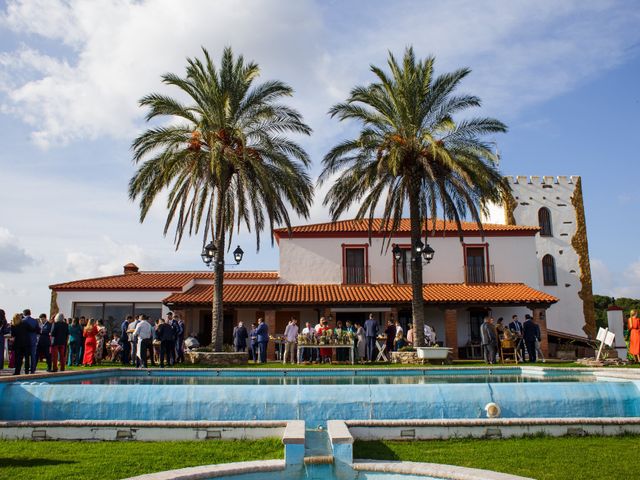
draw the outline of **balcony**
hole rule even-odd
[[[364,284],[369,282],[370,267],[358,266],[360,267],[343,267],[343,284]]]
[[[477,266],[467,265],[463,267],[465,283],[470,284],[476,284],[495,283],[495,278],[494,265],[484,266]]]

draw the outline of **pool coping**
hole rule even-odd
[[[273,472],[284,471],[286,467],[285,460],[262,460],[258,461],[253,461],[199,466],[153,473],[145,474],[125,479],[126,480],[201,480],[226,476],[265,472]]]
[[[396,473],[408,475],[416,475],[427,476],[449,480],[536,480],[531,478],[513,475],[500,472],[441,464],[414,462],[406,462],[402,461],[394,462],[361,459],[353,461],[352,468],[357,471],[388,473]]]
[[[605,368],[547,367],[543,365],[521,364],[522,365],[474,366],[446,366],[426,367],[422,366],[404,367],[382,367],[378,369],[374,367],[362,368],[355,367],[331,368],[271,368],[188,368],[172,369],[152,368],[142,369],[131,367],[119,367],[58,372],[42,372],[26,375],[6,375],[0,377],[0,385],[5,383],[26,382],[54,377],[57,378],[92,375],[100,375],[123,372],[173,372],[179,373],[226,372],[260,373],[273,372],[312,372],[316,374],[320,372],[330,374],[339,372],[343,373],[351,371],[364,372],[380,371],[385,372],[420,371],[428,372],[439,371],[455,371],[468,370],[474,371],[481,370],[513,370],[523,374],[532,374],[537,375],[542,373],[565,372],[575,374],[593,375],[600,379],[614,378],[628,380],[640,380],[640,369],[619,368],[611,367]]]

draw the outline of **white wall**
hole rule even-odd
[[[581,336],[586,336],[582,330],[584,323],[583,303],[577,294],[581,289],[579,258],[572,246],[571,241],[576,231],[576,214],[571,199],[575,189],[575,183],[579,177],[530,177],[520,176],[516,177],[507,177],[512,188],[514,197],[518,204],[514,211],[514,216],[517,224],[538,226],[538,210],[543,207],[550,209],[552,224],[552,237],[542,237],[536,234],[537,285],[529,284],[535,288],[560,298],[558,302],[547,311],[547,325],[549,329]],[[542,266],[542,259],[547,253],[555,258],[557,281],[557,286],[545,286],[543,281]],[[504,223],[504,208],[495,205],[490,208],[490,214],[486,220],[493,223]]]
[[[342,283],[342,245],[359,245],[367,243],[367,238],[281,238],[280,243],[280,283],[323,284]],[[535,247],[535,238],[531,236],[509,237],[488,237],[471,236],[463,238],[466,244],[489,243],[489,262],[494,265],[496,282],[523,282],[536,288],[538,281]],[[458,237],[436,237],[429,239],[429,243],[436,252],[433,261],[423,269],[424,283],[460,283],[464,281],[464,249]],[[368,260],[370,268],[370,283],[393,283],[393,256],[390,248],[382,251],[382,239],[374,238],[368,248]],[[410,243],[407,237],[392,239],[392,243],[404,245]]]

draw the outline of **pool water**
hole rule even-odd
[[[511,370],[496,370],[462,371],[454,373],[447,371],[412,370],[394,374],[384,370],[366,371],[357,371],[307,372],[303,371],[251,372],[232,372],[221,370],[215,371],[179,373],[174,370],[168,371],[149,370],[129,371],[107,374],[97,373],[71,377],[39,380],[37,383],[61,385],[234,385],[261,386],[346,385],[408,385],[478,383],[482,384],[493,383],[586,382],[595,382],[595,376],[571,372],[558,375],[531,375],[515,373]]]
[[[491,402],[499,404],[503,418],[624,417],[640,417],[640,381],[605,381],[585,371],[521,369],[517,368],[451,369],[427,369],[316,370],[144,370],[92,371],[80,374],[0,383],[0,420],[108,420],[203,421],[305,420],[308,425],[321,425],[328,420],[455,419],[486,418],[485,406]]]

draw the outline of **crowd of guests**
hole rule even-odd
[[[503,317],[498,318],[497,324],[491,316],[486,316],[480,328],[481,344],[485,362],[489,364],[494,364],[498,359],[505,360],[501,357],[504,351],[500,347],[506,340],[514,349],[514,353],[518,358],[519,361],[524,362],[527,354],[529,362],[534,363],[539,359],[544,361],[544,357],[542,352],[540,343],[541,337],[540,328],[531,315],[526,314],[524,324],[519,321],[518,315],[513,315],[510,323],[505,327]]]
[[[100,363],[105,359],[127,366],[147,367],[150,362],[152,366],[158,364],[162,367],[184,362],[184,348],[192,349],[200,346],[193,334],[185,339],[185,326],[183,320],[169,312],[166,318],[157,319],[154,324],[146,315],[129,316],[121,323],[119,331],[114,331],[109,339],[103,320],[83,317],[67,318],[61,312],[48,319],[46,314],[41,314],[37,319],[33,317],[30,310],[26,309],[21,313],[16,313],[9,322],[4,311],[0,309],[0,370],[4,369],[5,351],[5,338],[8,349],[9,369],[14,369],[14,375],[35,373],[38,361],[45,361],[47,372],[64,371],[66,366],[93,366]]]
[[[377,359],[380,349],[389,360],[390,352],[399,350],[405,347],[412,346],[415,340],[415,333],[410,323],[406,333],[398,320],[389,319],[383,331],[372,313],[365,322],[337,321],[333,326],[331,317],[321,317],[314,327],[307,321],[302,329],[298,326],[298,321],[294,316],[290,319],[279,342],[283,344],[281,359],[283,363],[297,363],[298,344],[303,336],[307,340],[301,344],[301,362],[319,363],[344,362],[349,361],[350,353],[347,348],[321,348],[319,339],[329,334],[335,338],[349,337],[352,342],[354,358],[361,362],[372,362]],[[267,346],[270,339],[269,329],[263,318],[259,318],[248,330],[240,321],[233,331],[233,343],[236,352],[248,351],[250,360],[264,364],[267,360]],[[424,329],[425,343],[433,346],[436,342],[436,334],[433,328],[425,324]],[[382,349],[378,347],[377,341],[383,341]],[[319,347],[310,348],[309,344],[315,344]]]

